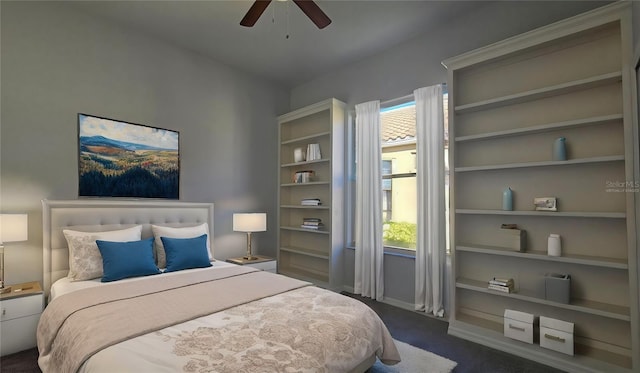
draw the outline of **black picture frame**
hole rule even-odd
[[[179,199],[180,173],[180,140],[178,131],[165,129],[82,113],[78,113],[78,166],[79,186],[78,193],[80,197],[109,197]]]

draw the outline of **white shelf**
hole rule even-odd
[[[520,103],[577,91],[604,85],[621,81],[623,74],[619,71],[587,78],[551,86],[486,100],[463,105],[456,106],[455,111],[459,114],[482,110]]]
[[[499,296],[535,303],[581,312],[624,321],[630,321],[629,308],[605,303],[576,299],[572,299],[570,304],[565,304],[551,301],[535,297],[533,294],[525,290],[521,290],[513,293],[503,293],[499,291],[495,291],[487,289],[487,282],[480,281],[462,278],[458,278],[456,282],[456,287],[459,288]]]
[[[284,269],[278,269],[278,273],[290,277],[305,281],[311,282],[318,286],[325,288],[329,288],[329,284],[327,280],[327,274],[313,269],[307,268],[299,268],[291,266]]]
[[[585,373],[597,373],[601,372],[614,373],[630,373],[630,370],[614,364],[629,359],[629,357],[601,350],[597,354],[609,357],[604,361],[577,354],[573,356],[563,354],[543,348],[536,344],[529,344],[506,337],[503,333],[503,324],[467,315],[462,315],[455,321],[450,323],[449,334],[466,339],[528,359],[533,359],[562,370],[567,371]],[[596,350],[592,346],[590,350]]]
[[[515,129],[491,132],[473,135],[461,136],[455,138],[455,142],[462,142],[482,140],[492,139],[540,133],[549,132],[558,130],[604,124],[616,121],[621,121],[624,117],[620,114],[614,114],[612,115],[608,115],[561,122],[546,124]]]
[[[321,185],[330,185],[330,182],[326,182],[322,181],[320,182],[315,182],[295,183],[287,183],[279,185],[282,187],[300,187],[304,186]]]
[[[308,256],[317,258],[327,260],[329,259],[329,255],[316,252],[313,252],[309,249],[294,247],[280,247],[280,250],[283,251],[292,253],[300,255]]]
[[[633,218],[638,196],[608,193],[604,180],[633,180],[638,143],[633,115],[637,110],[637,102],[630,97],[634,91],[628,60],[632,51],[630,18],[632,10],[628,2],[617,2],[447,60],[450,111],[449,128],[452,139],[449,152],[451,205],[450,240],[453,248],[451,270],[455,284],[450,289],[451,311],[449,333],[571,372],[600,373],[640,371],[640,323],[636,237],[637,223]],[[502,317],[506,308],[575,321],[576,356],[570,356],[503,337]],[[558,211],[536,211],[532,205],[515,211],[502,211],[500,201],[490,204],[481,202],[499,185],[509,185],[516,191],[544,190],[559,198],[571,196],[572,207]],[[566,304],[545,299],[543,274],[549,272],[572,273],[571,294],[577,298]],[[509,247],[518,237],[493,237],[490,232],[501,222],[526,225],[529,247],[522,253]],[[517,292],[507,293],[487,289],[488,274],[503,273],[505,267],[512,269]],[[550,231],[560,234],[567,247],[559,257],[547,256],[545,237]],[[556,137],[567,137],[570,160],[552,162],[550,154]]]
[[[329,210],[330,208],[329,206],[317,205],[319,206],[299,205],[282,205],[279,207],[287,209],[301,209],[320,210]]]
[[[327,131],[328,132],[323,132],[306,136],[296,138],[288,140],[283,141],[282,140],[281,145],[286,145],[299,143],[304,142],[326,136],[328,136],[332,133]]]
[[[622,219],[626,218],[626,213],[622,212],[561,212],[539,211],[515,211],[493,210],[469,209],[457,209],[454,211],[458,214],[492,215],[528,216],[540,216],[563,217],[590,218],[601,218]]]
[[[329,231],[323,230],[319,230],[294,227],[292,226],[281,226],[280,229],[288,230],[293,231],[306,232],[316,234],[322,234],[329,235],[330,233]]]
[[[614,155],[612,156],[595,157],[560,161],[552,161],[530,162],[516,163],[495,165],[460,167],[455,167],[455,172],[462,172],[483,171],[503,169],[525,168],[534,167],[556,166],[560,166],[582,164],[602,163],[611,162],[624,161],[624,155]]]
[[[334,99],[328,99],[279,116],[278,121],[279,156],[278,163],[278,220],[277,238],[278,272],[334,290],[342,289],[343,273],[344,225],[342,214],[332,214],[333,211],[340,211],[344,206],[343,198],[345,121],[346,117],[346,104]],[[295,147],[303,147],[307,144],[317,142],[322,148],[322,158],[300,162],[293,162],[292,154]],[[324,223],[320,230],[301,227],[303,219],[309,216],[315,216],[322,219]],[[299,171],[307,169],[315,172],[317,177],[312,177],[310,182],[298,183],[291,182]],[[322,200],[322,205],[303,205],[298,202],[308,198],[317,198]]]
[[[283,164],[280,166],[284,168],[287,167],[291,167],[307,165],[315,164],[320,163],[327,163],[331,161],[328,159],[318,159],[320,160],[316,160],[299,162]]]
[[[538,260],[592,266],[617,269],[628,270],[629,266],[625,259],[616,259],[605,257],[598,257],[575,255],[568,255],[557,257],[547,255],[545,251],[536,251],[528,250],[524,252],[515,251],[512,249],[482,245],[458,245],[456,248],[457,251],[478,253],[501,256],[507,256],[534,260]]]

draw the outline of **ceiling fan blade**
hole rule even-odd
[[[310,0],[292,0],[311,20],[318,28],[323,29],[331,23],[331,19],[324,13],[314,1]]]
[[[270,4],[271,0],[256,0],[253,4],[240,22],[240,25],[247,27],[253,27],[257,21],[263,13],[269,4]]]

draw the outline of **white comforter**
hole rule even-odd
[[[98,351],[83,364],[79,371],[88,373],[105,372],[267,372],[345,372],[350,371],[368,357],[375,354],[385,362],[392,364],[399,361],[399,355],[386,328],[374,312],[359,301],[311,286],[300,288],[239,305],[225,310],[155,331],[124,341]],[[115,286],[96,282],[92,285],[85,283],[68,283],[52,288],[52,295],[59,297],[75,288],[85,288],[95,286]],[[215,271],[217,267],[230,265],[216,262],[216,267],[198,271]],[[215,294],[201,294],[205,297]],[[145,281],[136,279],[128,281]]]

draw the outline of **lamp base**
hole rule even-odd
[[[261,259],[255,256],[243,256],[242,259],[246,261],[254,261],[259,259]]]

